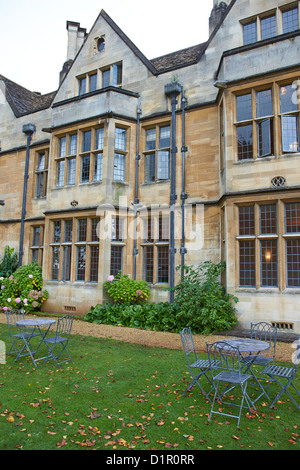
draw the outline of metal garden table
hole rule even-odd
[[[246,372],[250,372],[252,376],[260,388],[262,392],[260,396],[256,398],[253,402],[254,404],[262,395],[266,395],[269,400],[269,398],[265,390],[260,383],[258,379],[255,375],[251,367],[256,358],[262,351],[266,351],[270,346],[268,342],[254,339],[242,338],[234,338],[230,339],[223,340],[228,344],[233,347],[238,348],[242,356],[247,353],[247,363],[244,364],[247,368]],[[253,357],[253,360],[249,359],[249,358]]]
[[[37,361],[44,360],[51,356],[49,355],[36,359],[34,357],[40,347],[44,342],[44,340],[51,326],[55,323],[54,319],[37,318],[33,319],[20,320],[15,324],[18,326],[24,342],[24,346],[18,355],[15,360],[16,362],[20,357],[24,356],[23,351],[26,348],[35,366],[37,367]],[[38,336],[41,336],[41,340],[36,349],[32,351],[30,343],[30,338],[31,340],[34,334]],[[32,328],[32,334],[30,337],[26,338],[23,333],[22,328]],[[36,332],[37,329],[38,335]]]

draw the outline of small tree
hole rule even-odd
[[[15,251],[14,253],[14,248],[9,248],[9,246],[5,247],[4,255],[0,263],[0,277],[4,278],[8,277],[14,273],[18,267],[18,255]]]
[[[183,269],[185,274],[180,283],[174,288],[175,296],[174,303],[178,306],[179,312],[177,316],[181,323],[183,322],[186,327],[191,327],[192,330],[199,333],[208,334],[217,331],[222,331],[231,329],[236,322],[236,310],[234,304],[239,300],[232,295],[227,293],[221,283],[220,278],[222,272],[225,268],[225,263],[221,261],[218,265],[208,261],[198,267],[186,266],[180,266],[176,269]]]

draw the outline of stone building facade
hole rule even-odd
[[[58,91],[45,95],[31,92],[0,75],[0,253],[7,244],[17,250],[24,265],[35,259],[42,265],[45,287],[50,293],[44,311],[86,313],[91,306],[106,301],[103,285],[108,276],[119,271],[150,283],[153,301],[168,301],[170,293],[164,289],[177,283],[180,273],[175,268],[183,263],[196,265],[206,260],[226,260],[226,272],[223,279],[227,290],[239,297],[238,312],[240,324],[248,328],[251,322],[267,320],[285,331],[300,332],[300,274],[299,97],[300,1],[236,0],[222,2],[215,0],[210,19],[210,35],[205,42],[149,61],[106,13],[102,10],[89,33],[76,22],[67,21],[68,44],[66,61],[60,73]]]

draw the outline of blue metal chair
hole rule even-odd
[[[49,352],[49,357],[45,358],[44,362],[48,359],[53,359],[56,363],[58,367],[63,363],[69,361],[73,362],[67,350],[67,346],[69,341],[71,331],[74,317],[69,315],[66,315],[57,321],[57,326],[55,335],[51,337],[46,337],[44,341],[48,348]],[[61,356],[65,352],[68,358],[61,361],[59,361]],[[53,353],[57,350],[60,352],[56,354]]]
[[[270,409],[277,402],[283,393],[287,394],[296,406],[300,412],[300,407],[295,400],[290,394],[288,389],[291,385],[296,392],[300,397],[300,393],[295,386],[293,382],[298,370],[300,359],[300,339],[296,344],[296,351],[293,360],[293,367],[286,367],[282,366],[270,365],[266,366],[262,373],[267,375],[271,380],[276,382],[281,388],[280,392],[276,396],[269,407]],[[281,381],[285,381],[284,383]]]
[[[255,324],[251,323],[251,339],[255,339],[269,343],[269,349],[264,353],[262,353],[253,360],[253,357],[250,356],[242,358],[246,364],[248,359],[251,363],[251,365],[265,366],[271,363],[275,364],[275,357],[277,337],[277,328],[269,323],[265,322],[260,322]]]
[[[242,369],[244,366],[239,349],[230,345],[224,341],[219,341],[212,344],[207,344],[208,357],[211,364],[218,362],[222,363],[217,370],[212,367],[212,376],[215,388],[215,394],[213,400],[209,421],[210,421],[213,413],[231,417],[238,419],[238,428],[240,422],[241,414],[243,408],[248,408],[251,414],[252,411],[251,406],[255,411],[255,407],[247,392],[247,380],[253,376],[242,373]],[[222,397],[231,390],[237,388],[235,387],[240,386],[242,393],[242,397],[240,405],[229,402],[224,402]],[[221,401],[222,404],[239,407],[240,410],[238,415],[227,414],[213,409],[216,401]],[[225,389],[220,395],[219,390],[220,384],[225,384]],[[247,407],[243,407],[245,399],[246,401]]]
[[[21,354],[26,347],[24,343],[20,329],[16,324],[18,321],[26,319],[24,311],[16,309],[6,312],[7,323],[8,325],[10,338],[11,342],[11,346],[7,354],[8,355],[16,353],[17,357],[22,357],[30,354]],[[39,336],[39,333],[34,333],[33,330],[27,329],[22,329],[24,338],[25,337],[29,343],[30,339],[36,336]],[[22,341],[22,345],[19,344],[19,341]]]
[[[217,367],[217,364],[210,364],[209,360],[198,359],[191,330],[190,328],[184,328],[180,334],[182,342],[183,347],[187,361],[188,366],[190,373],[193,378],[192,382],[188,386],[181,396],[184,396],[186,392],[192,388],[196,383],[202,392],[209,401],[211,401],[209,394],[213,389],[213,384],[212,379],[207,375],[210,374],[211,376],[211,367]],[[198,381],[203,374],[212,386],[210,392],[206,393],[202,386]]]

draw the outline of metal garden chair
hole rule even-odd
[[[269,349],[264,352],[254,358],[250,356],[242,358],[246,363],[248,359],[251,361],[251,365],[265,366],[272,362],[274,365],[275,361],[275,356],[277,336],[277,328],[274,326],[266,322],[260,322],[255,324],[251,323],[251,339],[254,339],[267,342],[269,343]]]
[[[202,392],[209,401],[211,401],[209,394],[214,388],[213,383],[211,378],[209,378],[208,373],[211,374],[211,367],[217,367],[217,364],[210,364],[209,360],[198,359],[191,330],[190,328],[184,328],[180,334],[184,351],[186,357],[189,370],[193,379],[181,396],[184,396],[186,392],[192,388],[196,384],[198,385]],[[199,382],[199,380],[202,375],[204,375],[212,386],[212,388],[208,394],[205,391],[202,386]]]
[[[224,341],[220,341],[212,344],[207,344],[208,357],[211,364],[218,362],[222,363],[216,371],[212,366],[212,376],[215,388],[215,394],[213,400],[209,421],[210,421],[213,413],[231,417],[238,419],[238,428],[240,422],[241,414],[243,408],[248,408],[251,413],[252,411],[251,406],[255,411],[255,407],[247,392],[247,382],[251,375],[242,373],[242,368],[244,365],[242,361],[239,349],[230,345]],[[231,390],[239,385],[242,392],[242,397],[240,405],[230,402],[224,402],[222,397]],[[239,407],[240,410],[238,415],[227,414],[214,410],[215,402],[219,400],[222,404]],[[226,384],[225,389],[220,395],[219,391],[220,383]],[[247,407],[243,406],[246,399]]]
[[[74,317],[69,315],[66,315],[57,321],[57,325],[56,332],[54,336],[48,338],[46,337],[44,341],[48,348],[49,352],[49,357],[46,358],[44,362],[48,359],[53,359],[56,363],[58,367],[63,363],[69,361],[73,362],[67,350],[67,346],[69,341],[71,331]],[[61,356],[65,352],[68,358],[60,361],[59,360]],[[57,354],[53,353],[57,350],[59,351]]]
[[[300,407],[295,400],[290,394],[288,389],[291,385],[296,392],[300,397],[300,393],[295,386],[293,382],[298,370],[300,359],[300,341],[299,339],[297,344],[296,342],[296,351],[293,360],[293,367],[286,367],[282,366],[270,365],[266,366],[262,373],[266,374],[271,380],[276,382],[281,388],[281,389],[274,399],[269,407],[270,409],[277,402],[283,393],[287,394],[296,406],[300,412]],[[286,382],[284,384],[282,380]]]
[[[23,350],[26,348],[19,327],[15,324],[19,321],[25,319],[25,312],[17,309],[6,312],[7,323],[8,325],[11,344],[10,349],[6,355],[15,354],[19,357],[27,356],[28,354],[22,355]],[[24,328],[22,331],[24,336],[29,343],[31,338],[39,335],[38,333],[34,333],[33,330],[28,329]],[[19,341],[22,341],[22,347],[19,343]]]

